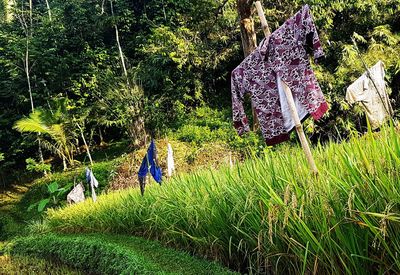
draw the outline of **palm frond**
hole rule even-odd
[[[54,144],[46,140],[42,140],[41,143],[44,149],[48,150],[49,151],[54,154],[59,155],[57,156],[62,157],[64,155],[61,147],[60,144],[54,143]]]
[[[38,111],[34,111],[36,112],[31,113],[28,118],[23,118],[19,120],[14,124],[13,129],[15,129],[20,132],[33,132],[38,133],[49,134],[49,128],[43,121],[41,117],[42,112]]]
[[[354,32],[353,35],[354,39],[358,42],[365,43],[367,43],[367,41],[363,36],[358,34],[359,33]]]
[[[399,41],[398,39],[392,32],[389,25],[383,25],[375,27],[372,33],[372,36],[387,44],[388,45],[396,45]]]

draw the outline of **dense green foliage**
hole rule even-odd
[[[311,175],[307,164],[300,148],[282,149],[277,153],[266,150],[264,158],[248,161],[232,170],[228,168],[217,171],[203,171],[172,179],[160,187],[151,185],[143,198],[137,189],[100,196],[95,204],[89,201],[59,210],[49,210],[43,225],[37,226],[40,230],[48,230],[64,232],[108,232],[143,235],[204,255],[211,257],[242,271],[249,269],[256,272],[323,273],[347,274],[396,273],[400,272],[400,263],[397,256],[400,252],[400,239],[397,233],[400,225],[399,192],[400,136],[393,127],[378,133],[370,133],[363,137],[355,137],[341,144],[330,143],[325,146],[318,146],[313,152],[320,171],[318,178]]]
[[[99,274],[215,274],[235,274],[214,263],[192,257],[188,254],[171,249],[165,248],[155,242],[133,237],[126,236],[94,234],[88,235],[65,235],[48,234],[42,235],[30,236],[14,240],[10,246],[10,255],[20,255],[40,258],[58,262],[82,271]]]
[[[57,113],[61,102],[63,103],[62,113],[50,125],[61,125],[64,143],[61,151],[58,140],[49,135],[38,136],[43,140],[45,157],[73,154],[69,158],[72,163],[74,155],[84,151],[83,142],[79,127],[83,129],[84,135],[91,145],[129,137],[133,145],[141,145],[145,130],[152,135],[162,135],[183,126],[186,134],[178,133],[179,139],[192,141],[196,143],[203,142],[206,135],[199,136],[199,132],[209,130],[185,124],[193,107],[202,105],[225,109],[229,115],[230,95],[229,75],[231,71],[242,59],[239,25],[235,0],[216,0],[182,1],[172,0],[130,1],[123,0],[113,1],[53,0],[47,8],[46,1],[33,1],[32,14],[27,1],[1,1],[1,11],[4,16],[0,22],[0,138],[1,175],[3,183],[13,181],[9,171],[16,167],[25,168],[25,158],[32,157],[39,161],[37,135],[27,133],[21,134],[11,128],[19,120],[30,115],[33,107],[44,113]],[[311,5],[327,57],[315,67],[318,78],[331,107],[328,115],[318,124],[307,120],[306,129],[312,140],[346,137],[351,129],[363,130],[365,120],[359,108],[352,108],[343,101],[345,88],[364,70],[351,42],[352,36],[356,37],[363,56],[369,66],[381,58],[386,64],[388,84],[392,87],[392,98],[398,99],[399,74],[400,64],[396,54],[399,50],[400,0],[312,1],[286,1],[264,1],[267,18],[273,30],[304,3]],[[230,122],[227,118],[227,125],[210,138],[228,135]],[[122,64],[127,68],[125,75]]]
[[[115,157],[143,146],[146,133],[177,144],[177,163],[193,168],[205,159],[212,163],[221,155],[236,154],[240,158],[249,153],[259,156],[267,153],[266,159],[251,161],[233,171],[218,173],[199,173],[169,181],[162,189],[149,187],[149,193],[142,199],[136,191],[106,195],[94,206],[90,201],[58,212],[51,212],[45,225],[62,230],[85,231],[101,230],[146,235],[217,259],[238,269],[263,272],[284,269],[298,273],[313,270],[332,272],[400,272],[396,256],[400,247],[395,235],[399,220],[397,191],[399,152],[398,138],[386,131],[376,141],[372,135],[341,145],[329,145],[315,149],[322,173],[318,179],[307,177],[305,162],[294,171],[302,151],[287,149],[286,144],[273,149],[266,148],[258,133],[251,133],[241,139],[232,127],[230,104],[230,73],[243,59],[235,0],[153,0],[149,1],[105,0],[56,0],[48,1],[0,0],[0,182],[2,187],[17,188],[12,182],[25,183],[46,171],[49,175],[38,181],[16,206],[1,213],[0,239],[7,239],[22,232],[20,225],[37,216],[37,209],[65,205],[64,195],[77,181],[83,181],[83,167],[88,164],[85,141],[90,146],[95,163],[92,169],[100,183],[100,194],[121,168],[116,168],[125,157],[112,161]],[[398,118],[400,75],[400,0],[377,0],[331,1],[320,0],[262,1],[271,29],[275,29],[303,4],[310,3],[327,58],[312,66],[331,108],[320,122],[306,120],[304,127],[311,141],[347,140],[354,131],[366,131],[365,117],[359,106],[349,106],[344,100],[345,88],[364,71],[361,58],[370,66],[380,59],[385,62],[387,82]],[[123,164],[131,177],[141,160],[137,154]],[[103,145],[122,141],[121,154],[111,154]],[[40,161],[38,139],[44,154],[45,163]],[[258,41],[263,35],[257,18]],[[59,174],[61,166],[70,170]],[[74,214],[82,218],[73,221]],[[29,170],[22,176],[21,169]]]

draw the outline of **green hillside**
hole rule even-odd
[[[377,133],[370,133],[363,137],[355,137],[341,144],[330,143],[313,149],[320,172],[317,178],[311,174],[299,147],[277,152],[266,151],[264,157],[247,161],[233,169],[225,168],[221,170],[197,172],[169,180],[161,187],[153,184],[142,198],[138,189],[110,193],[100,197],[96,203],[89,201],[57,210],[49,210],[43,224],[37,226],[36,231],[46,231],[79,233],[84,232],[105,232],[138,235],[156,239],[166,244],[216,259],[238,270],[244,271],[248,268],[254,272],[286,272],[293,273],[310,272],[343,274],[390,272],[397,273],[400,269],[398,258],[400,243],[397,232],[400,220],[399,211],[399,191],[400,137],[393,127]]]
[[[277,121],[266,118],[269,129],[281,130],[281,109],[274,93],[263,99],[232,93],[231,73],[265,36],[255,5],[257,1],[247,0],[43,0],[0,0],[0,274],[47,274],[214,274],[236,272],[252,274],[400,274],[399,197],[400,142],[399,138],[400,76],[400,0],[303,0],[261,1],[270,30],[274,31],[305,5],[309,5],[312,16],[300,21],[294,36],[301,35],[305,23],[315,25],[320,41],[311,41],[304,33],[304,41],[297,40],[289,54],[306,53],[310,45],[321,45],[325,56],[316,60],[310,54],[310,66],[319,85],[329,108],[320,120],[304,119],[303,127],[319,170],[319,175],[311,174],[295,131],[291,131],[288,142],[268,147],[252,115],[252,103],[267,104],[258,109],[259,115],[276,102],[273,112],[266,111],[266,116],[276,117]],[[394,111],[391,118],[377,127],[368,119],[374,111],[367,108],[368,99],[364,98],[353,104],[346,97],[347,88],[369,68],[380,61],[383,73],[379,88],[386,92]],[[155,142],[163,180],[161,186],[149,179],[144,196],[140,195],[138,172],[151,140]],[[252,131],[239,136],[234,126],[232,104],[240,97]],[[84,184],[86,201],[68,206],[66,195],[79,183]],[[91,200],[91,191],[85,176],[85,168],[90,168],[99,182],[97,203]],[[172,177],[166,177],[168,144],[173,147],[176,170]],[[280,69],[302,79],[297,83],[303,85],[303,73],[297,74],[298,60],[290,60]],[[312,102],[317,96],[293,90],[295,98]],[[372,91],[369,79],[357,88],[364,94]],[[275,77],[274,72],[263,74],[262,82]],[[269,42],[273,51],[280,42],[276,37]],[[311,77],[308,64],[304,76]]]

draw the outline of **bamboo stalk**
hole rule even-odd
[[[86,151],[90,161],[91,165],[92,168],[93,166],[93,162],[90,152],[89,145],[88,145],[84,136],[84,133],[82,128],[77,121],[76,124],[80,131],[81,135],[82,138],[85,146]]]
[[[258,14],[260,19],[262,28],[266,38],[267,37],[271,34],[271,33],[267,22],[265,17],[265,13],[264,12],[260,1],[256,1],[255,4],[257,11]]]
[[[307,140],[299,117],[297,109],[295,105],[292,93],[289,87],[279,78],[276,80],[279,81],[282,86],[285,93],[292,118],[295,124],[296,131],[299,137],[301,145],[305,154],[311,170],[317,176],[318,171]],[[255,4],[257,11],[258,15],[260,18],[262,28],[266,37],[270,36],[270,30],[268,26],[262,6],[260,1],[256,1]]]

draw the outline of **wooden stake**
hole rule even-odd
[[[257,11],[258,14],[260,19],[262,28],[266,38],[267,37],[271,34],[271,33],[267,22],[265,16],[262,6],[260,1],[256,1],[255,4]]]
[[[298,135],[304,152],[312,172],[316,175],[318,174],[318,170],[311,152],[308,142],[304,133],[303,129],[293,97],[292,93],[289,87],[279,78],[278,80],[282,86],[285,93],[292,118],[295,124],[296,131]],[[262,6],[260,1],[256,1],[255,3],[258,15],[259,15],[263,31],[267,38],[270,34],[270,30],[268,26]]]
[[[80,131],[81,135],[82,138],[85,146],[86,151],[90,161],[91,165],[92,168],[93,166],[93,162],[90,152],[89,145],[88,145],[84,136],[84,134],[83,130],[78,122],[76,122],[76,124]]]

